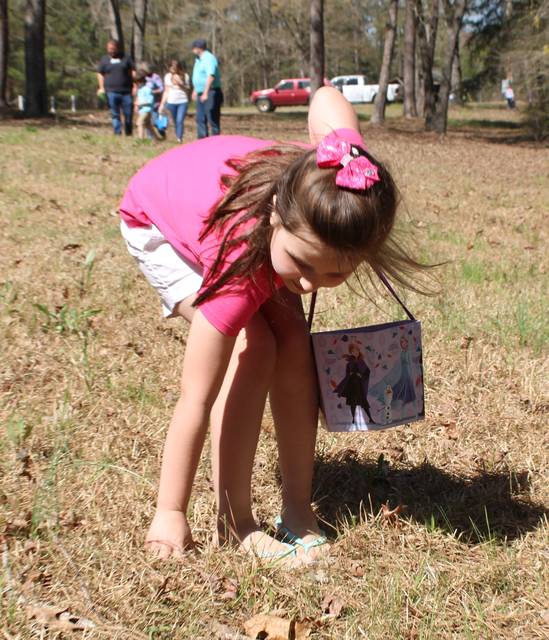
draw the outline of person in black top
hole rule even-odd
[[[124,118],[124,129],[126,135],[132,135],[132,121],[133,107],[132,90],[134,65],[132,59],[121,51],[118,41],[110,39],[106,46],[107,54],[102,57],[97,67],[98,95],[106,95],[109,107],[111,111],[113,130],[116,135],[120,135],[122,130],[121,110]]]

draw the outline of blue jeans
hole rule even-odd
[[[184,121],[186,114],[188,106],[187,102],[179,104],[167,103],[166,102],[166,106],[170,113],[172,117],[174,123],[176,134],[178,141],[182,141],[183,137],[184,129]]]
[[[108,91],[106,95],[111,113],[113,130],[116,135],[121,135],[122,127],[120,112],[122,111],[124,118],[124,129],[126,135],[132,135],[133,99],[131,93],[126,93],[112,92]]]
[[[201,93],[198,94],[196,104],[197,137],[200,138],[217,135],[220,133],[220,113],[223,100],[223,94],[221,89],[210,89],[208,93],[208,99],[204,102],[200,101]],[[208,130],[208,124],[211,129],[211,135]]]

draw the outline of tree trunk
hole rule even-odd
[[[310,66],[311,88],[311,99],[317,89],[323,86],[324,82],[324,61],[325,57],[324,46],[324,0],[311,0],[310,7],[310,24],[311,28],[310,35]]]
[[[417,33],[419,46],[421,66],[423,103],[420,112],[425,119],[425,127],[428,131],[434,128],[433,121],[435,110],[436,97],[434,89],[433,76],[433,66],[438,25],[439,13],[439,0],[432,0],[431,4],[430,15],[426,17],[423,5],[423,0],[416,0],[416,7],[418,15],[418,24]]]
[[[136,63],[144,60],[145,56],[145,32],[147,16],[147,0],[134,0],[132,31],[132,49],[131,54]]]
[[[387,91],[396,35],[396,29],[398,9],[398,0],[390,0],[388,18],[386,25],[382,62],[379,79],[379,86],[374,105],[374,111],[370,120],[371,124],[379,124],[384,123]]]
[[[25,70],[26,82],[25,111],[27,116],[42,116],[48,114],[48,104],[45,59],[45,22],[46,0],[27,0],[25,14]]]
[[[415,94],[415,71],[416,23],[415,0],[406,0],[405,9],[404,44],[404,63],[403,67],[404,93],[404,114],[406,118],[410,118],[417,117]]]
[[[446,45],[443,58],[442,73],[442,79],[435,113],[433,121],[433,129],[437,132],[442,134],[446,133],[448,112],[449,96],[451,88],[451,82],[452,66],[457,46],[460,31],[464,14],[466,8],[467,0],[455,0],[452,5],[449,0],[443,0],[444,12],[448,28]]]
[[[248,4],[257,30],[253,37],[254,47],[257,54],[257,63],[261,71],[262,77],[262,85],[266,87],[270,86],[270,82],[272,66],[272,53],[270,44],[272,17],[272,9],[269,2],[266,6],[257,0],[248,0]]]
[[[119,5],[119,0],[108,0],[109,19],[110,25],[109,24],[110,38],[117,41],[118,41],[121,53],[125,50],[123,32],[121,19]]]
[[[9,52],[9,33],[8,10],[8,0],[0,0],[0,108],[3,108],[7,106],[7,72]]]
[[[460,54],[459,39],[458,39],[452,64],[451,79],[451,93],[454,95],[453,100],[455,104],[463,105],[462,88],[462,76]]]

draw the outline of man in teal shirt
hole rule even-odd
[[[217,59],[207,48],[207,42],[203,39],[197,39],[192,42],[192,50],[196,57],[192,75],[193,92],[192,97],[196,104],[197,138],[202,138],[220,134],[220,113],[223,100],[219,67]],[[208,124],[211,129],[209,133]]]

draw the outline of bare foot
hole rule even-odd
[[[225,527],[220,527],[217,533],[216,539],[216,543],[220,545],[225,544],[230,544],[242,552],[263,562],[270,562],[283,564],[285,566],[290,565],[296,556],[296,552],[293,546],[278,540],[257,527],[255,523],[251,523],[246,526],[240,526],[238,532],[232,530],[228,532]]]
[[[295,559],[296,553],[293,547],[287,543],[283,543],[264,532],[265,531],[257,530],[250,533],[242,539],[239,546],[241,550],[256,557],[260,560],[271,562],[279,562],[286,563]]]
[[[158,509],[155,514],[147,535],[145,545],[146,549],[154,555],[162,559],[166,559],[171,557],[182,558],[185,551],[194,548],[194,544],[186,516],[183,512],[175,510],[164,510]]]

